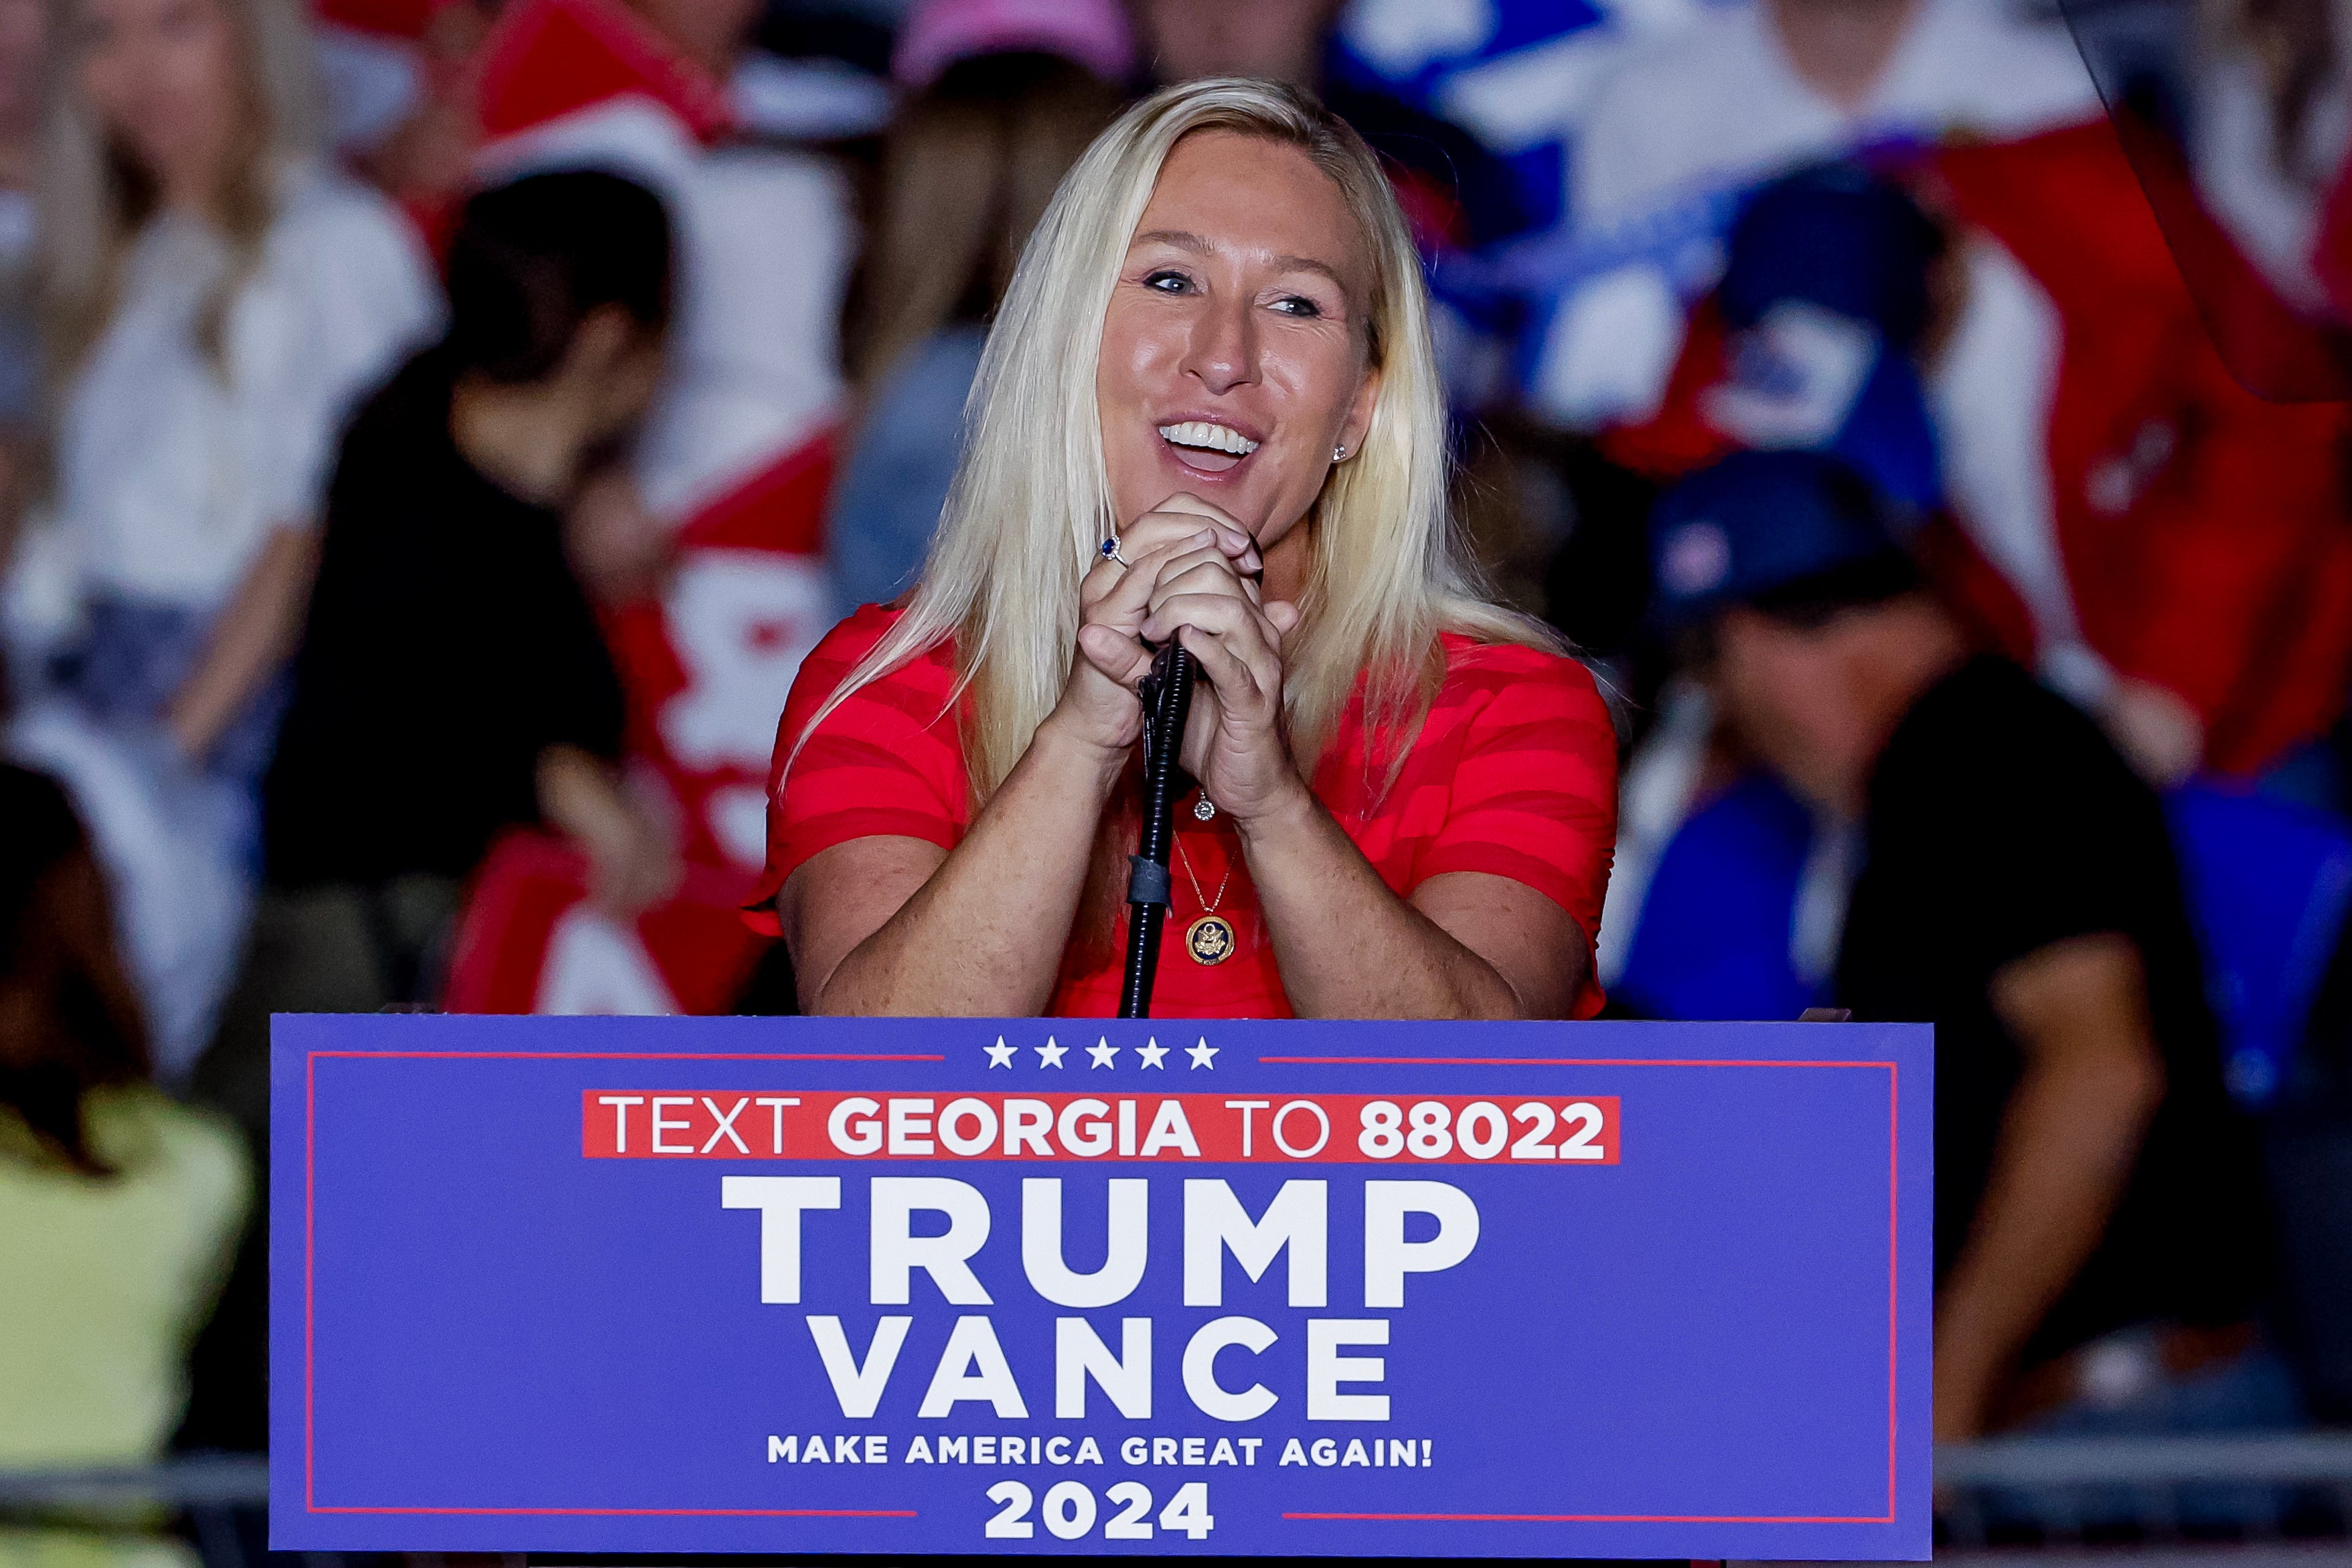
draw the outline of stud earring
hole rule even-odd
[[[1335,447],[1333,454],[1333,462],[1337,462],[1344,460],[1347,455],[1347,449],[1345,445]]]

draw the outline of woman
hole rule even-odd
[[[0,1282],[0,1470],[149,1465],[162,1457],[187,1398],[187,1350],[210,1311],[250,1201],[250,1173],[236,1134],[212,1118],[171,1101],[148,1083],[142,1017],[116,954],[103,880],[62,790],[43,775],[0,763],[0,1229],[9,1254]],[[195,1554],[178,1544],[117,1526],[74,1529],[74,1514],[0,1523],[0,1563],[110,1564],[116,1568],[195,1568]]]
[[[631,434],[662,379],[672,300],[671,236],[667,210],[648,189],[603,171],[561,171],[530,175],[477,195],[461,209],[448,251],[449,329],[440,342],[413,357],[351,421],[323,509],[320,562],[285,717],[263,791],[265,880],[247,960],[198,1085],[263,1144],[268,1136],[269,1017],[279,1011],[361,1012],[442,1002],[442,970],[467,888],[502,836],[544,823],[583,849],[591,884],[607,910],[625,921],[670,896],[678,874],[668,828],[621,771],[625,698],[602,629],[566,552],[562,513],[601,454]]]
[[[1072,171],[1024,254],[982,365],[972,441],[922,580],[903,608],[859,610],[811,655],[784,715],[772,790],[767,883],[811,1013],[1103,1016],[1117,1003],[1122,862],[1133,841],[1131,773],[1151,645],[1180,637],[1202,669],[1182,761],[1202,788],[1179,805],[1171,920],[1154,1006],[1161,1015],[1505,1018],[1587,1016],[1600,1005],[1590,958],[1613,833],[1613,735],[1591,679],[1532,625],[1478,598],[1446,532],[1443,423],[1421,279],[1407,230],[1373,157],[1343,124],[1291,88],[1223,79],[1168,89],[1122,116]]]
[[[959,458],[966,403],[987,333],[1022,249],[1060,179],[1117,112],[1132,50],[1117,0],[1065,0],[1008,18],[989,0],[930,0],[911,15],[894,58],[894,76],[913,96],[901,106],[888,132],[874,230],[850,326],[852,368],[862,414],[827,520],[827,555],[837,589],[846,605],[891,599],[914,581],[936,528]]]
[[[56,405],[54,518],[18,564],[16,605],[48,606],[47,624],[17,623],[40,711],[28,712],[16,744],[69,780],[119,892],[163,1069],[178,1070],[200,1046],[238,940],[254,780],[267,753],[271,706],[261,700],[296,628],[307,583],[317,501],[341,417],[435,318],[435,292],[420,252],[388,205],[318,163],[309,38],[289,0],[58,0],[54,33],[59,56],[40,201],[40,317]]]

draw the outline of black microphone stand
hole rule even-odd
[[[1171,807],[1183,774],[1175,763],[1181,745],[1195,671],[1194,658],[1173,640],[1156,654],[1151,671],[1139,685],[1145,713],[1141,829],[1138,853],[1130,857],[1129,904],[1130,924],[1119,1018],[1149,1017],[1160,939],[1171,900]]]

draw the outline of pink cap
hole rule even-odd
[[[892,77],[905,88],[926,87],[956,62],[991,53],[1033,51],[1063,57],[1112,84],[1122,84],[1133,68],[1134,46],[1128,19],[1119,0],[921,0],[903,27],[892,60]]]

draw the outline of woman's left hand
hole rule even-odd
[[[1258,583],[1242,575],[1234,562],[1216,551],[1204,551],[1160,576],[1140,634],[1151,644],[1177,638],[1199,665],[1181,760],[1217,807],[1243,824],[1295,805],[1307,793],[1291,756],[1284,727],[1282,640],[1300,622],[1299,609],[1288,601],[1262,602]],[[1179,494],[1161,503],[1160,512],[1197,514],[1238,528],[1230,516],[1199,498]]]

